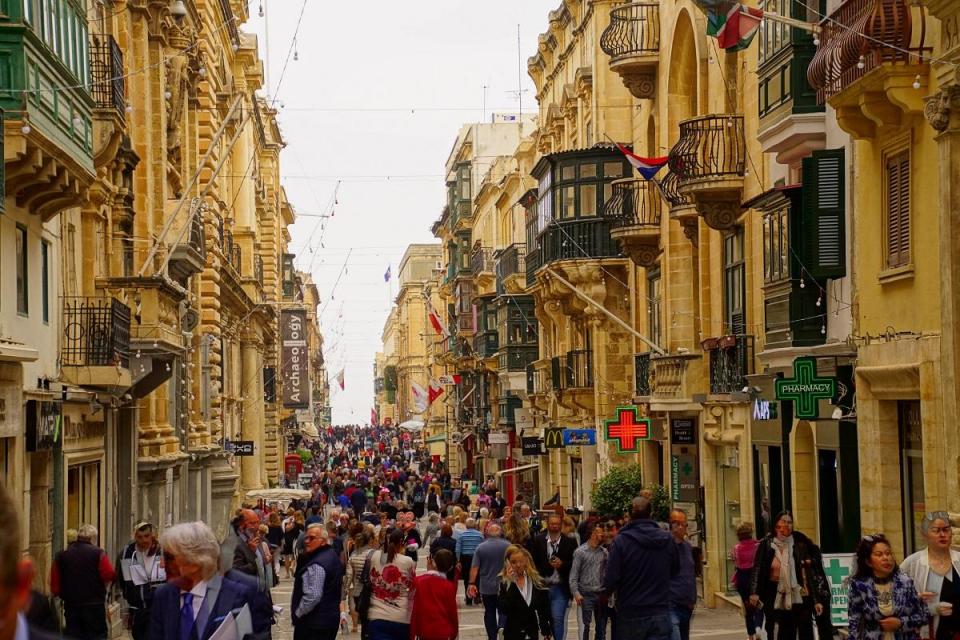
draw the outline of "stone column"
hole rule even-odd
[[[241,422],[242,440],[252,440],[254,444],[254,455],[243,457],[241,461],[241,492],[262,487],[261,471],[262,467],[264,433],[263,428],[263,395],[260,386],[262,363],[257,343],[252,336],[243,336],[241,343],[241,353],[242,415]]]
[[[960,216],[960,117],[960,73],[952,74],[939,92],[927,98],[924,113],[931,126],[940,133],[936,137],[939,147],[940,223],[940,263],[941,325],[942,331],[940,393],[944,416],[956,416],[960,410],[960,357],[957,352],[960,347]],[[946,475],[945,507],[952,511],[960,510],[960,495],[958,491],[958,478],[960,474],[960,460],[956,453],[960,447],[960,437],[955,429],[943,429],[944,450],[951,453],[947,458],[952,467]]]

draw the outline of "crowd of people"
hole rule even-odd
[[[687,515],[681,510],[670,511],[666,523],[655,520],[651,494],[641,491],[624,514],[585,514],[577,523],[554,496],[541,511],[520,496],[508,503],[493,483],[453,477],[403,433],[390,429],[331,428],[313,445],[311,496],[285,504],[250,504],[238,509],[223,542],[202,522],[181,523],[158,531],[149,521],[136,524],[130,542],[113,562],[97,544],[96,528],[82,525],[67,548],[54,558],[49,585],[62,604],[64,637],[98,640],[109,636],[105,602],[114,584],[123,596],[126,627],[134,640],[270,640],[279,615],[288,606],[295,640],[327,640],[356,633],[363,640],[452,640],[459,635],[459,606],[481,606],[487,640],[566,640],[570,608],[576,609],[578,640],[688,640],[697,600],[697,557],[687,538]],[[951,549],[952,530],[948,513],[932,512],[921,523],[928,547],[897,564],[889,541],[881,533],[861,538],[848,588],[849,634],[858,640],[956,640],[960,625],[952,610],[960,603],[960,553]],[[750,523],[741,523],[731,557],[736,568],[733,584],[742,597],[747,637],[790,640],[834,637],[830,616],[831,595],[818,545],[795,528],[789,512],[773,517],[771,533],[757,541]],[[0,492],[0,517],[14,534],[0,542],[0,640],[61,637],[59,617],[45,597],[30,588],[34,578],[29,560],[21,557],[17,514],[9,497]],[[293,582],[290,602],[274,603],[272,589],[284,579]],[[425,559],[426,572],[417,573],[420,559]]]

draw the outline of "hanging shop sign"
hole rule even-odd
[[[542,448],[542,439],[535,437],[522,437],[521,442],[522,454],[525,456],[540,456],[544,455]]]
[[[544,441],[546,449],[557,449],[564,448],[563,435],[564,428],[560,427],[547,427],[544,432]]]
[[[232,441],[233,454],[236,456],[254,456],[254,441],[242,440]]]
[[[777,409],[777,404],[774,402],[760,398],[755,398],[753,405],[753,420],[770,420],[778,418]]]
[[[670,438],[671,444],[678,445],[691,445],[696,444],[696,423],[694,419],[690,418],[675,418],[670,421]]]
[[[673,501],[692,502],[697,500],[699,489],[699,482],[696,456],[691,453],[676,453],[671,456],[671,497]]]
[[[830,606],[831,622],[836,626],[848,626],[848,581],[855,569],[856,559],[855,554],[823,554],[822,558],[824,569],[829,585],[831,597]]]
[[[505,445],[509,444],[510,440],[510,436],[509,432],[503,432],[491,431],[488,435],[488,444],[493,445],[498,444]]]
[[[630,405],[617,408],[617,419],[604,420],[605,428],[605,440],[610,441],[616,441],[619,453],[638,451],[640,441],[650,440],[652,431],[650,418],[639,418],[637,406]]]
[[[794,377],[782,379],[775,381],[776,398],[781,401],[788,400],[793,402],[795,417],[803,419],[816,419],[818,415],[818,405],[820,400],[834,398],[836,394],[836,379],[831,377],[818,377],[816,359],[812,357],[795,358],[793,365]]]
[[[533,417],[529,409],[519,408],[514,409],[515,429],[519,432],[528,429],[533,429],[534,426]]]
[[[308,371],[309,373],[309,356],[307,348],[306,310],[283,310],[281,314],[281,373],[283,406],[287,408],[307,409],[310,405]]]
[[[53,448],[57,442],[61,440],[62,417],[61,412],[61,402],[57,401],[37,400],[26,400],[26,418],[25,425],[26,449],[29,453]]]
[[[592,429],[563,429],[563,442],[565,446],[591,446],[596,445],[596,432]]]

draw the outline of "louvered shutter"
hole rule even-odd
[[[845,159],[844,148],[829,150],[815,151],[811,157],[803,160],[803,202],[802,245],[798,252],[809,275],[816,279],[839,278],[846,276],[845,235]]]
[[[887,267],[893,268],[909,264],[910,260],[910,161],[909,150],[887,157],[885,171]]]

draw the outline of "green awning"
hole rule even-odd
[[[441,434],[436,435],[425,439],[424,443],[443,442],[446,438],[446,434],[441,433]]]

